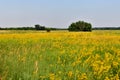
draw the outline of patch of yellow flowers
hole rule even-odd
[[[29,62],[33,63],[25,68],[29,68],[29,66],[33,66],[33,71],[28,73],[34,74],[32,75],[37,75],[37,79],[60,80],[119,80],[120,78],[120,31],[94,31],[92,32],[54,32],[48,33],[44,32],[30,33],[32,32],[24,33],[19,34],[21,33],[4,34],[0,34],[0,40],[1,44],[2,42],[17,41],[15,45],[19,47],[17,48],[10,53],[10,51],[6,51],[6,49],[1,49],[4,54],[9,54],[9,58],[16,54],[19,63],[24,64],[28,64],[26,60],[30,60]],[[1,60],[3,60],[1,56],[2,56],[2,52],[0,55]],[[0,74],[1,78],[2,76],[4,77],[4,74]],[[5,46],[9,47],[8,42]],[[9,78],[4,78],[6,79],[8,79]],[[18,45],[16,45],[16,44],[20,44]],[[10,65],[6,66],[9,67],[9,66]],[[9,69],[8,72],[10,71]]]

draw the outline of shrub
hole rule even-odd
[[[46,28],[46,31],[49,32],[52,30],[50,28]]]

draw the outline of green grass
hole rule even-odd
[[[108,31],[103,31],[83,32],[71,32],[63,31],[65,32],[59,31],[54,31],[49,33],[45,32],[35,31],[6,31],[0,32],[0,79],[3,80],[55,80],[103,80],[108,77],[108,78],[116,80],[119,75],[120,77],[120,32],[119,30],[114,31],[114,30],[109,31],[107,30]],[[99,68],[95,68],[96,65]],[[107,69],[107,67],[111,67]]]

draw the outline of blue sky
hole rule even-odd
[[[81,20],[92,23],[93,27],[119,27],[120,25],[120,9],[119,11],[120,5],[120,0],[0,0],[0,27],[10,27],[29,26],[33,26],[36,24],[45,25],[43,26],[52,27],[67,28],[71,23],[77,21]]]

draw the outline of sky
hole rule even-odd
[[[120,27],[120,9],[119,11],[120,5],[120,0],[0,0],[0,27],[31,27],[35,25],[35,24],[39,24],[48,27],[63,28],[67,28],[72,22],[80,21],[79,20],[91,23],[93,27]]]

